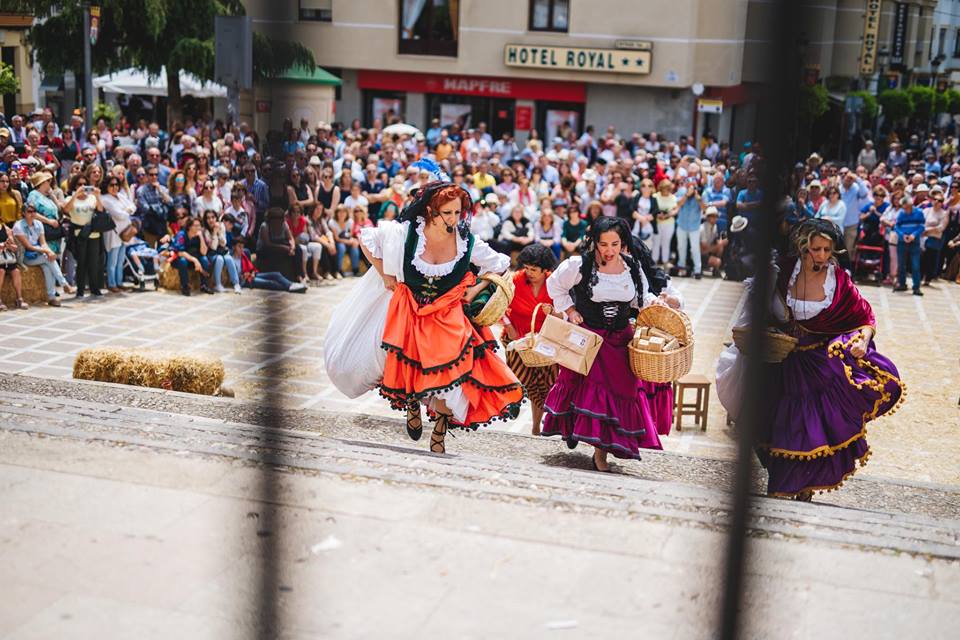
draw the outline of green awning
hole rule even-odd
[[[335,86],[339,86],[343,83],[341,79],[318,66],[316,66],[312,72],[305,67],[295,66],[290,68],[277,78],[278,80]]]

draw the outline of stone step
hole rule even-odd
[[[112,385],[83,386],[90,399],[67,397],[59,385],[52,396],[13,390],[0,397],[0,429],[13,433],[71,439],[114,446],[130,446],[202,456],[217,456],[270,465],[289,472],[330,474],[357,479],[427,487],[439,491],[464,493],[485,499],[520,502],[563,511],[599,513],[615,517],[665,520],[696,527],[723,529],[730,513],[730,500],[722,482],[692,484],[665,472],[660,478],[638,477],[631,462],[624,473],[600,474],[576,467],[588,458],[552,441],[501,433],[448,439],[448,448],[455,453],[437,457],[424,449],[425,442],[401,446],[399,421],[359,419],[331,414],[301,415],[298,423],[279,411],[272,427],[225,419],[187,413],[155,410],[96,399],[116,392]],[[824,542],[960,559],[960,521],[922,514],[758,498],[753,504],[751,526],[754,535],[805,538]],[[706,476],[716,472],[709,462],[664,452],[650,453],[637,466],[643,470],[652,457],[661,469],[684,468],[695,475],[701,465]],[[235,412],[252,411],[263,419],[268,415],[258,408],[232,407]],[[230,402],[204,399],[209,406],[230,407]],[[860,480],[861,485],[882,488],[885,483]]]

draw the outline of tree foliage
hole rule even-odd
[[[906,90],[912,99],[914,106],[914,111],[913,115],[918,118],[928,118],[935,110],[937,94],[933,88],[917,85],[913,85]]]
[[[20,88],[20,84],[19,79],[15,76],[13,66],[0,62],[0,95],[13,94],[17,93]]]
[[[803,84],[799,90],[798,118],[801,122],[808,125],[816,120],[828,110],[829,106],[828,90],[821,84],[811,85]]]
[[[101,17],[98,41],[92,49],[92,68],[98,75],[134,66],[157,77],[166,67],[171,110],[179,109],[179,71],[184,70],[204,80],[213,81],[215,17],[219,15],[239,16],[246,14],[241,0],[99,0]],[[40,19],[26,34],[34,61],[51,73],[82,70],[83,52],[83,9],[77,0],[1,0],[2,10],[29,13]],[[293,66],[315,69],[313,54],[301,44],[254,34],[253,63],[255,78],[274,77]]]
[[[848,97],[858,97],[863,99],[863,105],[860,112],[864,117],[870,120],[876,117],[878,109],[878,103],[876,98],[871,92],[865,91],[855,91],[847,94]]]
[[[877,100],[883,108],[885,118],[890,121],[895,122],[909,117],[913,115],[915,111],[915,106],[912,95],[903,89],[891,89],[882,92]]]
[[[960,114],[960,91],[950,88],[944,94],[947,100],[947,108],[946,112],[952,115]]]

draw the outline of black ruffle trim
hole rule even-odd
[[[474,346],[474,339],[471,335],[461,351],[455,359],[449,362],[431,367],[423,367],[421,363],[405,355],[400,347],[383,342],[381,343],[381,347],[389,353],[393,353],[400,361],[416,368],[425,374],[430,374],[453,369],[458,365],[465,361],[472,347],[475,358],[477,349],[483,348],[483,343],[479,346]]]
[[[400,411],[405,411],[414,404],[423,404],[423,400],[433,395],[445,392],[467,383],[484,390],[494,392],[505,392],[519,388],[522,392],[522,398],[517,402],[509,404],[500,414],[483,423],[477,423],[473,426],[457,424],[451,421],[450,425],[475,430],[478,426],[483,426],[497,420],[505,421],[516,418],[519,412],[519,408],[528,397],[520,382],[505,385],[495,386],[486,385],[474,379],[468,372],[448,385],[427,389],[420,392],[409,393],[404,390],[386,387],[381,384],[378,388],[379,395],[388,401],[392,409]]]

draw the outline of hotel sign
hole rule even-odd
[[[866,0],[863,37],[860,58],[860,75],[872,75],[875,70],[878,43],[879,28],[882,0]]]
[[[507,66],[528,68],[637,74],[649,74],[651,70],[652,45],[648,43],[639,43],[646,48],[633,50],[580,48],[516,44],[506,44],[504,51],[504,62]]]

